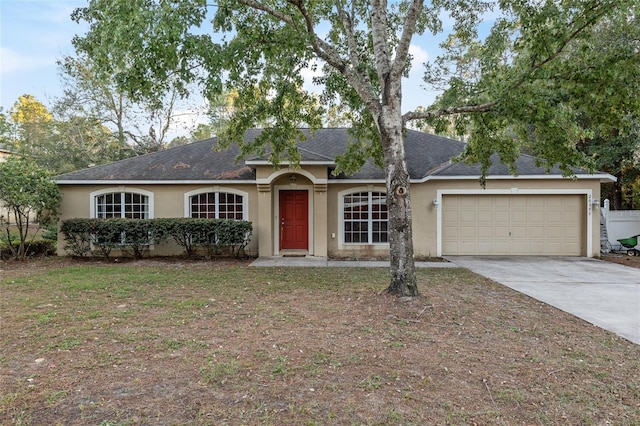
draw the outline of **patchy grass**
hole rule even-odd
[[[421,297],[406,302],[384,294],[388,276],[387,269],[319,269],[248,268],[244,262],[161,262],[150,260],[120,264],[52,259],[28,263],[0,264],[0,423],[8,425],[74,424],[103,425],[170,424],[217,425],[225,424],[304,425],[340,424],[355,425],[415,424],[640,425],[640,347],[544,304],[461,269],[419,270]]]

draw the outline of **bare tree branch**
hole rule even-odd
[[[462,106],[458,107],[453,107],[424,111],[414,111],[403,114],[403,124],[406,125],[409,121],[421,119],[430,119],[448,115],[451,115],[465,113],[479,113],[491,111],[498,103],[498,101],[493,101],[482,104]]]

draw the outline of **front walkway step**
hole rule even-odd
[[[280,250],[280,256],[287,257],[305,257],[309,256],[309,254],[308,250],[290,249],[283,249],[285,250]]]

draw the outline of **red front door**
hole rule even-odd
[[[280,249],[297,249],[308,250],[308,192],[296,190],[279,191],[280,235]]]

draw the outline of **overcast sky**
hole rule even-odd
[[[54,98],[61,95],[61,89],[56,60],[74,52],[71,41],[75,34],[83,34],[88,26],[71,21],[70,15],[75,8],[85,6],[88,2],[84,0],[0,0],[0,104],[7,112],[22,94],[31,94],[50,108]],[[413,67],[410,78],[404,82],[404,111],[411,110],[420,105],[427,105],[434,99],[434,94],[421,89],[421,66]],[[437,44],[428,35],[419,39],[415,37],[411,51],[417,64],[424,63],[430,55],[435,55]]]

